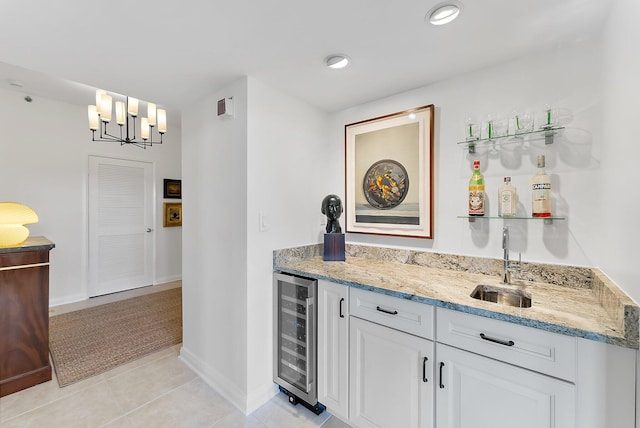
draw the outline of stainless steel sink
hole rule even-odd
[[[531,296],[527,293],[521,290],[503,287],[486,285],[478,285],[471,294],[471,297],[478,300],[487,301],[514,307],[527,308],[531,307],[532,301]]]

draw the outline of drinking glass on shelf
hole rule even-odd
[[[473,121],[469,119],[466,124],[465,127],[466,128],[465,135],[465,140],[468,141],[476,141],[480,139],[480,130],[478,124],[474,123]]]
[[[557,111],[553,109],[548,105],[545,105],[545,108],[543,112],[542,124],[540,128],[543,129],[551,128],[557,125]]]
[[[517,134],[521,134],[526,133],[533,131],[534,123],[534,118],[532,114],[528,113],[523,113],[515,112],[512,121],[513,133],[517,135]]]
[[[492,121],[492,125],[493,137],[502,137],[507,136],[508,132],[508,119],[506,118],[497,118]]]
[[[487,119],[487,120],[483,122],[482,131],[483,138],[490,140],[494,137],[494,130],[493,119]]]

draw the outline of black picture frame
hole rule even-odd
[[[177,179],[164,179],[164,199],[181,199],[181,180]]]

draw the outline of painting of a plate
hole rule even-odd
[[[376,162],[370,166],[365,175],[363,181],[363,189],[365,197],[371,206],[377,209],[390,209],[395,207],[402,203],[409,189],[409,179],[406,170],[403,165],[396,161],[388,159],[384,159]]]

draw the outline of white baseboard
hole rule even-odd
[[[247,410],[246,414],[250,414],[257,409],[267,402],[279,392],[277,385],[271,382],[255,390],[250,392],[247,397]]]
[[[247,395],[235,385],[224,375],[201,360],[183,346],[180,351],[180,359],[211,387],[246,415],[249,414],[264,404],[277,394],[278,390],[276,384],[270,383],[259,388]]]
[[[79,295],[67,296],[66,296],[62,298],[51,299],[49,303],[50,308],[71,303],[74,303],[86,300],[90,299],[89,298],[89,296],[85,294],[77,294]]]
[[[247,414],[246,409],[246,395],[224,375],[211,367],[192,353],[183,345],[180,351],[180,359],[211,387],[245,414]]]
[[[174,275],[163,277],[154,278],[154,285],[164,284],[166,283],[183,280],[182,279],[182,275],[180,274],[178,275]]]

